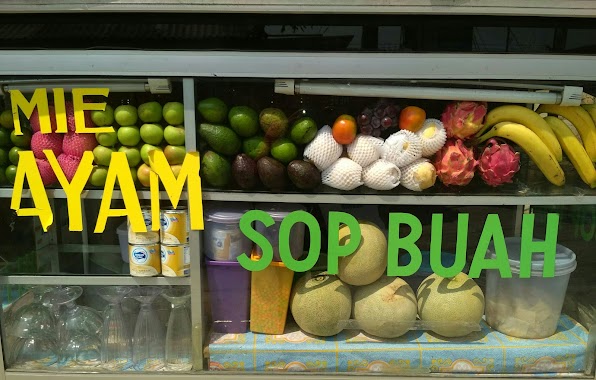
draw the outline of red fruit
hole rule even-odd
[[[350,115],[343,114],[339,116],[335,121],[332,128],[332,135],[335,140],[340,144],[349,144],[354,141],[356,136],[357,130],[356,120]]]
[[[48,134],[43,134],[39,131],[34,133],[31,139],[31,148],[36,158],[41,159],[47,159],[43,150],[48,150],[48,149],[53,151],[56,157],[62,153],[63,135],[54,133]]]
[[[29,120],[32,128],[34,132],[39,132],[40,130],[40,123],[38,109],[39,108],[35,107]],[[54,106],[50,105],[49,108],[49,112],[51,128],[52,132],[55,132],[57,128],[57,124],[55,116],[55,110]]]
[[[64,153],[59,156],[57,160],[65,175],[68,180],[71,181],[75,174],[80,162],[80,158],[70,155]]]
[[[47,160],[37,158],[36,163],[42,179],[43,185],[47,186],[51,185],[57,182],[57,178],[50,164]]]
[[[436,169],[437,175],[443,184],[448,185],[454,185],[461,186],[469,184],[473,177],[475,169],[478,163],[474,157],[473,150],[466,147],[460,139],[449,139],[445,144],[436,154],[434,164]]]
[[[73,132],[70,132],[64,136],[62,147],[63,153],[77,157],[82,158],[84,151],[92,151],[98,144],[94,134],[86,133],[82,134],[78,134]]]
[[[403,109],[400,114],[399,121],[399,125],[400,129],[404,130],[408,130],[412,132],[417,132],[422,126],[426,118],[426,112],[422,108],[414,106],[408,106]]]
[[[67,116],[67,124],[68,130],[73,132],[76,130],[73,103],[68,100],[65,105]],[[88,110],[84,112],[85,118],[85,127],[90,128],[96,127],[91,118],[91,114]]]

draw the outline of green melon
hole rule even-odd
[[[365,221],[359,221],[362,239],[360,244],[354,253],[348,256],[340,258],[338,264],[338,275],[341,280],[348,284],[358,286],[367,285],[372,283],[379,279],[385,272],[387,267],[387,240],[383,232],[375,224]],[[344,225],[339,229],[339,238],[340,244],[347,244],[349,241],[349,228]]]

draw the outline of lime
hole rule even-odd
[[[14,129],[14,122],[12,112],[11,110],[5,110],[0,113],[0,126],[7,129]]]
[[[226,104],[220,99],[215,97],[211,97],[202,100],[198,103],[197,108],[199,112],[206,121],[213,123],[225,123],[228,113],[228,108]]]
[[[11,137],[10,139],[11,131],[7,129],[1,128],[0,131],[0,147],[8,147],[12,146]]]
[[[259,128],[259,116],[257,112],[253,109],[247,106],[236,106],[231,108],[228,115],[229,121],[231,127],[239,136],[244,137],[249,137],[253,136],[258,132]]]
[[[271,154],[274,158],[283,163],[286,164],[290,162],[296,158],[298,154],[298,151],[296,146],[290,139],[286,138],[282,138],[273,142],[271,148]]]
[[[308,117],[304,117],[295,121],[292,126],[290,132],[290,136],[293,141],[298,144],[306,144],[310,142],[315,136],[317,132],[317,126],[315,122],[312,118]]]
[[[10,139],[15,146],[25,148],[29,148],[30,146],[31,137],[32,137],[31,133],[29,130],[23,129],[22,131],[22,135],[17,135],[15,130],[13,130],[10,134]]]
[[[5,173],[6,178],[10,184],[14,184],[16,176],[17,168],[17,166],[15,165],[11,165],[6,168]]]
[[[24,149],[19,147],[15,147],[17,146],[13,147],[12,147],[8,153],[8,157],[10,162],[14,165],[17,165],[19,160],[19,156],[18,152],[20,151],[24,151]]]
[[[8,154],[9,150],[4,148],[0,148],[0,167],[5,167],[8,165],[9,161],[9,156]]]
[[[269,144],[265,140],[263,136],[255,136],[248,139],[244,140],[243,145],[243,152],[253,159],[257,160],[260,158],[268,155],[270,150]]]
[[[4,167],[0,167],[0,185],[3,185],[8,184],[8,180],[6,176],[6,168]]]

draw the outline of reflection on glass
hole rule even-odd
[[[131,358],[131,336],[122,309],[121,303],[123,299],[132,289],[126,286],[109,286],[100,289],[98,293],[105,300],[109,303],[104,312],[104,317],[101,338],[101,361],[104,368],[111,370],[122,370]]]
[[[140,309],[135,328],[133,343],[133,361],[135,369],[145,371],[154,371],[163,369],[165,365],[165,340],[164,327],[161,323],[157,313],[153,306],[155,299],[161,294],[162,290],[160,287],[147,286],[133,290],[129,295],[140,303]]]
[[[166,364],[166,370],[171,371],[188,371],[192,369],[192,343],[191,334],[192,336],[190,314],[187,306],[190,296],[189,287],[178,287],[165,290],[162,296],[168,300],[172,305],[167,327],[165,352]]]

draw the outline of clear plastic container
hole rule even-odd
[[[506,238],[506,245],[512,274],[512,278],[501,278],[498,270],[487,270],[486,303],[485,313],[487,322],[492,328],[512,337],[532,339],[545,338],[553,335],[556,331],[562,308],[570,276],[576,267],[576,255],[566,247],[557,245],[554,277],[548,278],[542,277],[544,262],[543,253],[533,253],[531,278],[519,278],[521,242],[520,238]],[[488,258],[495,258],[494,248],[491,243],[488,252]]]
[[[122,260],[126,263],[129,263],[128,238],[128,231],[127,222],[122,223],[117,229],[117,233],[118,237]]]
[[[205,253],[211,260],[220,261],[235,261],[238,256],[244,253],[250,256],[252,249],[252,241],[245,236],[240,229],[239,224],[241,217],[248,211],[252,209],[251,204],[243,203],[217,202],[211,202],[205,206],[205,222],[203,244]]]
[[[289,214],[294,211],[300,210],[305,211],[306,209],[304,206],[296,204],[274,204],[262,203],[256,205],[255,209],[261,210],[267,212],[274,220],[275,224],[269,227],[265,227],[263,223],[257,222],[255,230],[265,236],[271,244],[273,248],[273,261],[282,261],[279,252],[279,232],[283,219]],[[303,255],[305,225],[302,223],[295,223],[290,232],[290,251],[293,258],[298,259]],[[258,245],[256,248],[256,256],[259,257],[263,254],[261,249]]]

